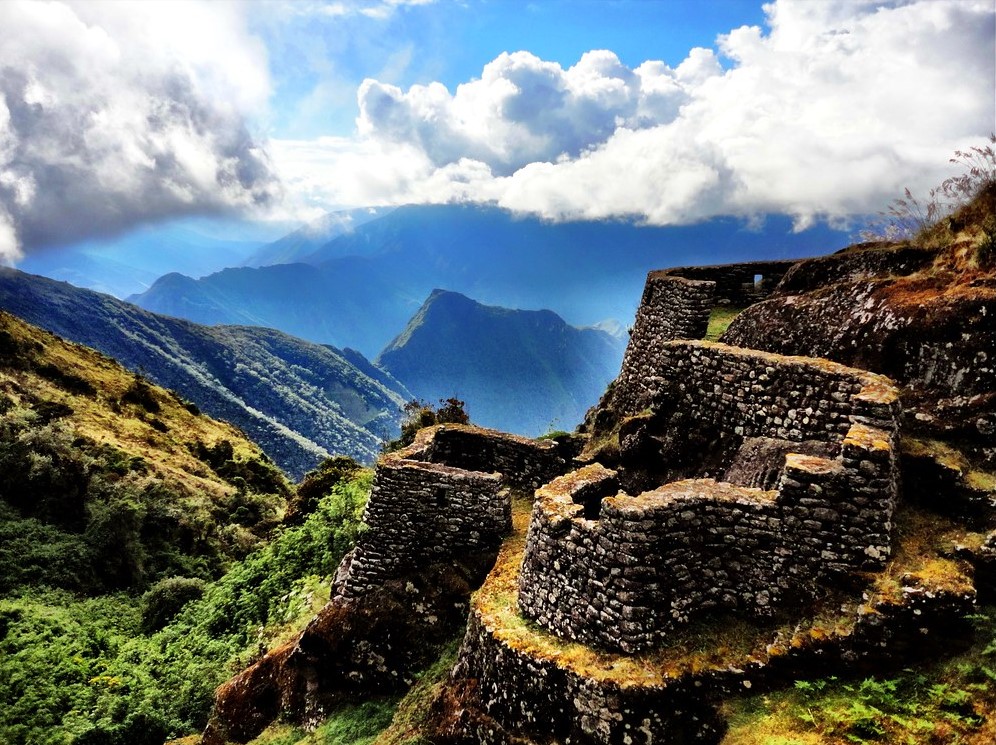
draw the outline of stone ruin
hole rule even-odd
[[[364,517],[368,528],[339,570],[336,596],[357,597],[416,566],[496,549],[511,525],[509,488],[537,492],[520,579],[518,602],[521,614],[559,636],[608,649],[637,652],[659,645],[674,628],[711,611],[764,614],[813,593],[819,583],[852,571],[881,569],[889,555],[891,522],[897,492],[896,445],[899,406],[897,389],[884,377],[818,359],[784,356],[689,339],[704,336],[718,283],[711,279],[688,279],[670,270],[650,273],[619,377],[598,407],[591,437],[615,426],[623,461],[615,470],[593,463],[561,476],[578,464],[553,441],[536,441],[470,426],[442,425],[421,431],[413,445],[381,459]],[[761,270],[753,265],[696,269],[699,277],[746,278]],[[629,472],[627,461],[645,464],[638,477]]]
[[[817,359],[784,356],[688,339],[705,335],[716,282],[688,279],[673,272],[650,272],[620,375],[595,414],[593,439],[613,427],[619,439],[620,472],[594,463],[545,485],[537,493],[519,583],[519,608],[523,615],[559,636],[604,648],[635,652],[658,646],[672,629],[712,610],[762,615],[812,594],[820,582],[852,571],[881,569],[890,553],[891,520],[897,494],[896,442],[900,409],[897,389],[882,376]],[[627,478],[626,462],[640,462],[640,478]]]
[[[675,341],[663,344],[655,373],[657,412],[666,411],[662,430],[682,428],[685,441],[698,442],[691,429],[708,430],[710,442],[719,443],[726,458],[718,461],[699,451],[715,475],[708,478],[679,478],[632,497],[620,489],[619,473],[594,463],[543,486],[537,493],[519,584],[519,608],[524,615],[561,637],[631,653],[658,646],[674,627],[713,610],[762,615],[810,593],[814,584],[848,571],[881,569],[890,551],[891,520],[896,498],[896,454],[897,390],[884,378],[823,361],[786,357],[703,342]]]
[[[581,456],[555,441],[536,441],[470,426],[442,425],[421,431],[412,446],[381,458],[363,519],[367,527],[337,573],[333,603],[348,609],[388,583],[405,585],[426,566],[478,555],[492,562],[511,526],[511,492],[535,494],[524,551],[509,542],[477,600],[471,602],[466,634],[452,677],[446,738],[479,745],[508,745],[521,733],[568,742],[718,742],[724,726],[710,701],[766,679],[789,679],[806,665],[830,660],[829,647],[796,645],[794,636],[759,660],[749,655],[739,667],[675,673],[665,668],[646,680],[615,676],[615,666],[661,646],[685,624],[714,613],[761,617],[849,582],[849,574],[883,569],[891,552],[892,519],[897,497],[898,390],[883,376],[815,358],[787,356],[703,341],[711,310],[719,303],[746,305],[770,294],[793,261],[650,272],[619,376],[583,425],[589,444]],[[840,659],[881,654],[895,638],[918,644],[924,628],[963,615],[973,598],[965,593],[938,605],[920,587],[903,588],[903,603],[881,601],[856,615],[855,626],[839,644]],[[572,667],[573,645],[558,646],[541,640],[545,633],[597,649],[597,667]],[[506,623],[487,600],[496,586],[501,597],[511,590],[524,624]],[[808,282],[797,273],[784,281]],[[328,668],[325,655],[313,670]]]
[[[493,553],[511,527],[511,501],[509,488],[533,489],[567,470],[570,457],[556,442],[535,440],[468,425],[447,424],[422,429],[411,446],[381,458],[362,520],[367,528],[338,570],[334,592],[341,598],[356,598],[417,567],[479,553]]]
[[[714,305],[729,305],[737,307],[745,307],[768,297],[781,283],[783,279],[799,262],[795,260],[774,260],[772,261],[757,261],[732,264],[684,267],[661,270],[651,274],[658,276],[679,277],[687,280],[712,282],[712,296]]]

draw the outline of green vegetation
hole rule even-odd
[[[857,743],[953,744],[993,742],[996,708],[996,608],[989,607],[974,617],[976,632],[975,644],[965,653],[926,668],[900,670],[891,675],[849,681],[835,678],[796,681],[794,688],[736,702],[731,707],[731,728],[723,745],[759,745],[823,743],[830,745]]]
[[[728,306],[718,306],[713,308],[711,312],[705,337],[704,340],[717,342],[738,314],[743,310],[743,308]]]
[[[251,745],[372,745],[377,739],[379,733],[389,725],[397,703],[395,699],[375,699],[356,704],[343,705],[330,714],[312,733],[286,724],[274,724],[257,738],[251,741]]]
[[[108,296],[13,270],[0,272],[0,306],[18,316],[68,339],[102,351],[130,369],[143,372],[144,378],[133,379],[113,392],[117,403],[146,429],[168,435],[170,423],[163,413],[180,408],[192,415],[202,412],[228,421],[250,434],[270,458],[291,477],[299,479],[332,453],[348,455],[364,462],[375,460],[382,440],[396,435],[404,398],[410,394],[393,379],[379,372],[357,353],[305,341],[271,329],[243,326],[205,327],[147,312]],[[83,382],[80,393],[88,392],[87,382],[99,398],[107,392],[87,371],[55,362],[50,380],[67,391]],[[187,400],[153,387],[151,381],[179,389]],[[8,358],[0,342],[0,358]],[[214,440],[201,438],[209,447]]]
[[[0,742],[63,743],[156,743],[203,729],[216,687],[272,645],[281,643],[302,627],[329,598],[329,576],[355,539],[373,474],[364,469],[332,487],[302,525],[278,530],[269,544],[235,565],[219,580],[199,586],[187,580],[168,579],[155,585],[145,596],[122,594],[85,598],[60,590],[22,589],[0,600],[0,702]],[[388,723],[388,704],[365,704],[353,713],[353,726],[346,719],[326,725],[331,731],[372,735]],[[353,740],[332,738],[315,742],[363,742],[359,734]],[[164,622],[163,628],[150,634],[142,633]]]
[[[437,408],[425,401],[414,399],[405,404],[403,409],[404,417],[401,427],[401,434],[399,438],[385,443],[383,447],[384,452],[394,452],[412,444],[418,431],[424,428],[440,424],[470,424],[470,418],[465,409],[465,403],[454,397],[440,400]]]
[[[390,724],[375,741],[376,745],[430,745],[422,734],[429,723],[432,705],[446,684],[449,674],[456,662],[460,640],[453,641],[436,662],[423,672],[415,683],[398,705]]]
[[[305,483],[312,505],[307,518],[292,526],[280,523],[292,490],[272,463],[236,429],[199,414],[183,399],[153,385],[93,351],[67,343],[0,312],[0,590],[0,743],[94,743],[158,745],[168,738],[203,729],[216,687],[267,649],[299,630],[329,598],[331,574],[355,540],[373,474],[347,459],[333,459]],[[365,709],[353,717],[364,722],[384,721]]]
[[[231,427],[191,413],[178,399],[95,353],[60,340],[0,313],[0,347],[11,356],[0,357],[0,538],[0,592],[10,592],[19,587],[44,585],[92,595],[121,590],[137,592],[168,576],[215,578],[267,536],[281,517],[290,491],[283,476],[256,447]],[[212,456],[206,469],[183,442],[189,438]]]

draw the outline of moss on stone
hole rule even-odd
[[[593,680],[613,683],[622,687],[656,685],[685,676],[747,668],[816,646],[824,648],[849,638],[861,616],[876,612],[876,606],[904,603],[903,588],[911,585],[931,592],[962,594],[973,592],[965,564],[949,557],[955,545],[966,540],[968,534],[961,528],[930,513],[907,507],[897,517],[898,547],[884,572],[866,575],[867,583],[849,592],[830,592],[795,617],[764,620],[725,616],[694,623],[672,635],[664,647],[640,654],[607,652],[559,638],[520,616],[517,609],[517,585],[531,503],[520,497],[513,508],[513,533],[504,543],[493,571],[473,598],[472,609],[498,641],[511,648]]]

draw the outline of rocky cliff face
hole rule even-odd
[[[968,225],[952,235],[946,246],[931,248],[874,244],[857,246],[832,256],[800,262],[785,276],[772,298],[751,307],[734,321],[721,340],[726,343],[780,353],[822,357],[889,376],[901,386],[906,430],[959,443],[990,470],[996,463],[996,265],[992,258],[992,238],[976,225]],[[992,214],[996,209],[991,203],[987,211]]]

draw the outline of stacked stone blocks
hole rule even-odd
[[[652,271],[648,277],[619,375],[610,394],[614,407],[629,410],[638,410],[647,405],[650,392],[657,387],[658,360],[663,344],[671,340],[687,338],[698,339],[705,335],[713,303],[715,282],[691,280]]]
[[[362,521],[366,526],[354,549],[340,568],[335,586],[338,597],[358,597],[422,565],[446,561],[481,552],[493,552],[511,528],[511,505],[509,488],[528,488],[567,469],[554,444],[465,425],[442,425],[421,430],[412,446],[381,458]]]
[[[800,262],[792,260],[775,260],[738,263],[734,264],[672,268],[650,273],[653,275],[679,277],[689,280],[708,281],[715,284],[715,303],[720,304],[728,304],[737,307],[744,307],[764,299],[771,294],[780,283],[783,277]],[[759,282],[754,280],[760,276]]]
[[[810,592],[813,584],[845,571],[880,569],[889,553],[889,534],[896,493],[895,442],[898,412],[898,391],[883,377],[820,360],[786,357],[705,342],[675,341],[662,344],[655,370],[659,389],[648,391],[650,401],[665,401],[683,421],[718,429],[731,438],[767,437],[795,442],[823,440],[830,458],[789,453],[774,490],[763,491],[710,478],[677,480],[635,497],[619,492],[616,473],[595,464],[547,484],[537,494],[520,580],[520,612],[560,636],[607,648],[635,652],[658,646],[675,627],[714,609],[761,614]]]

